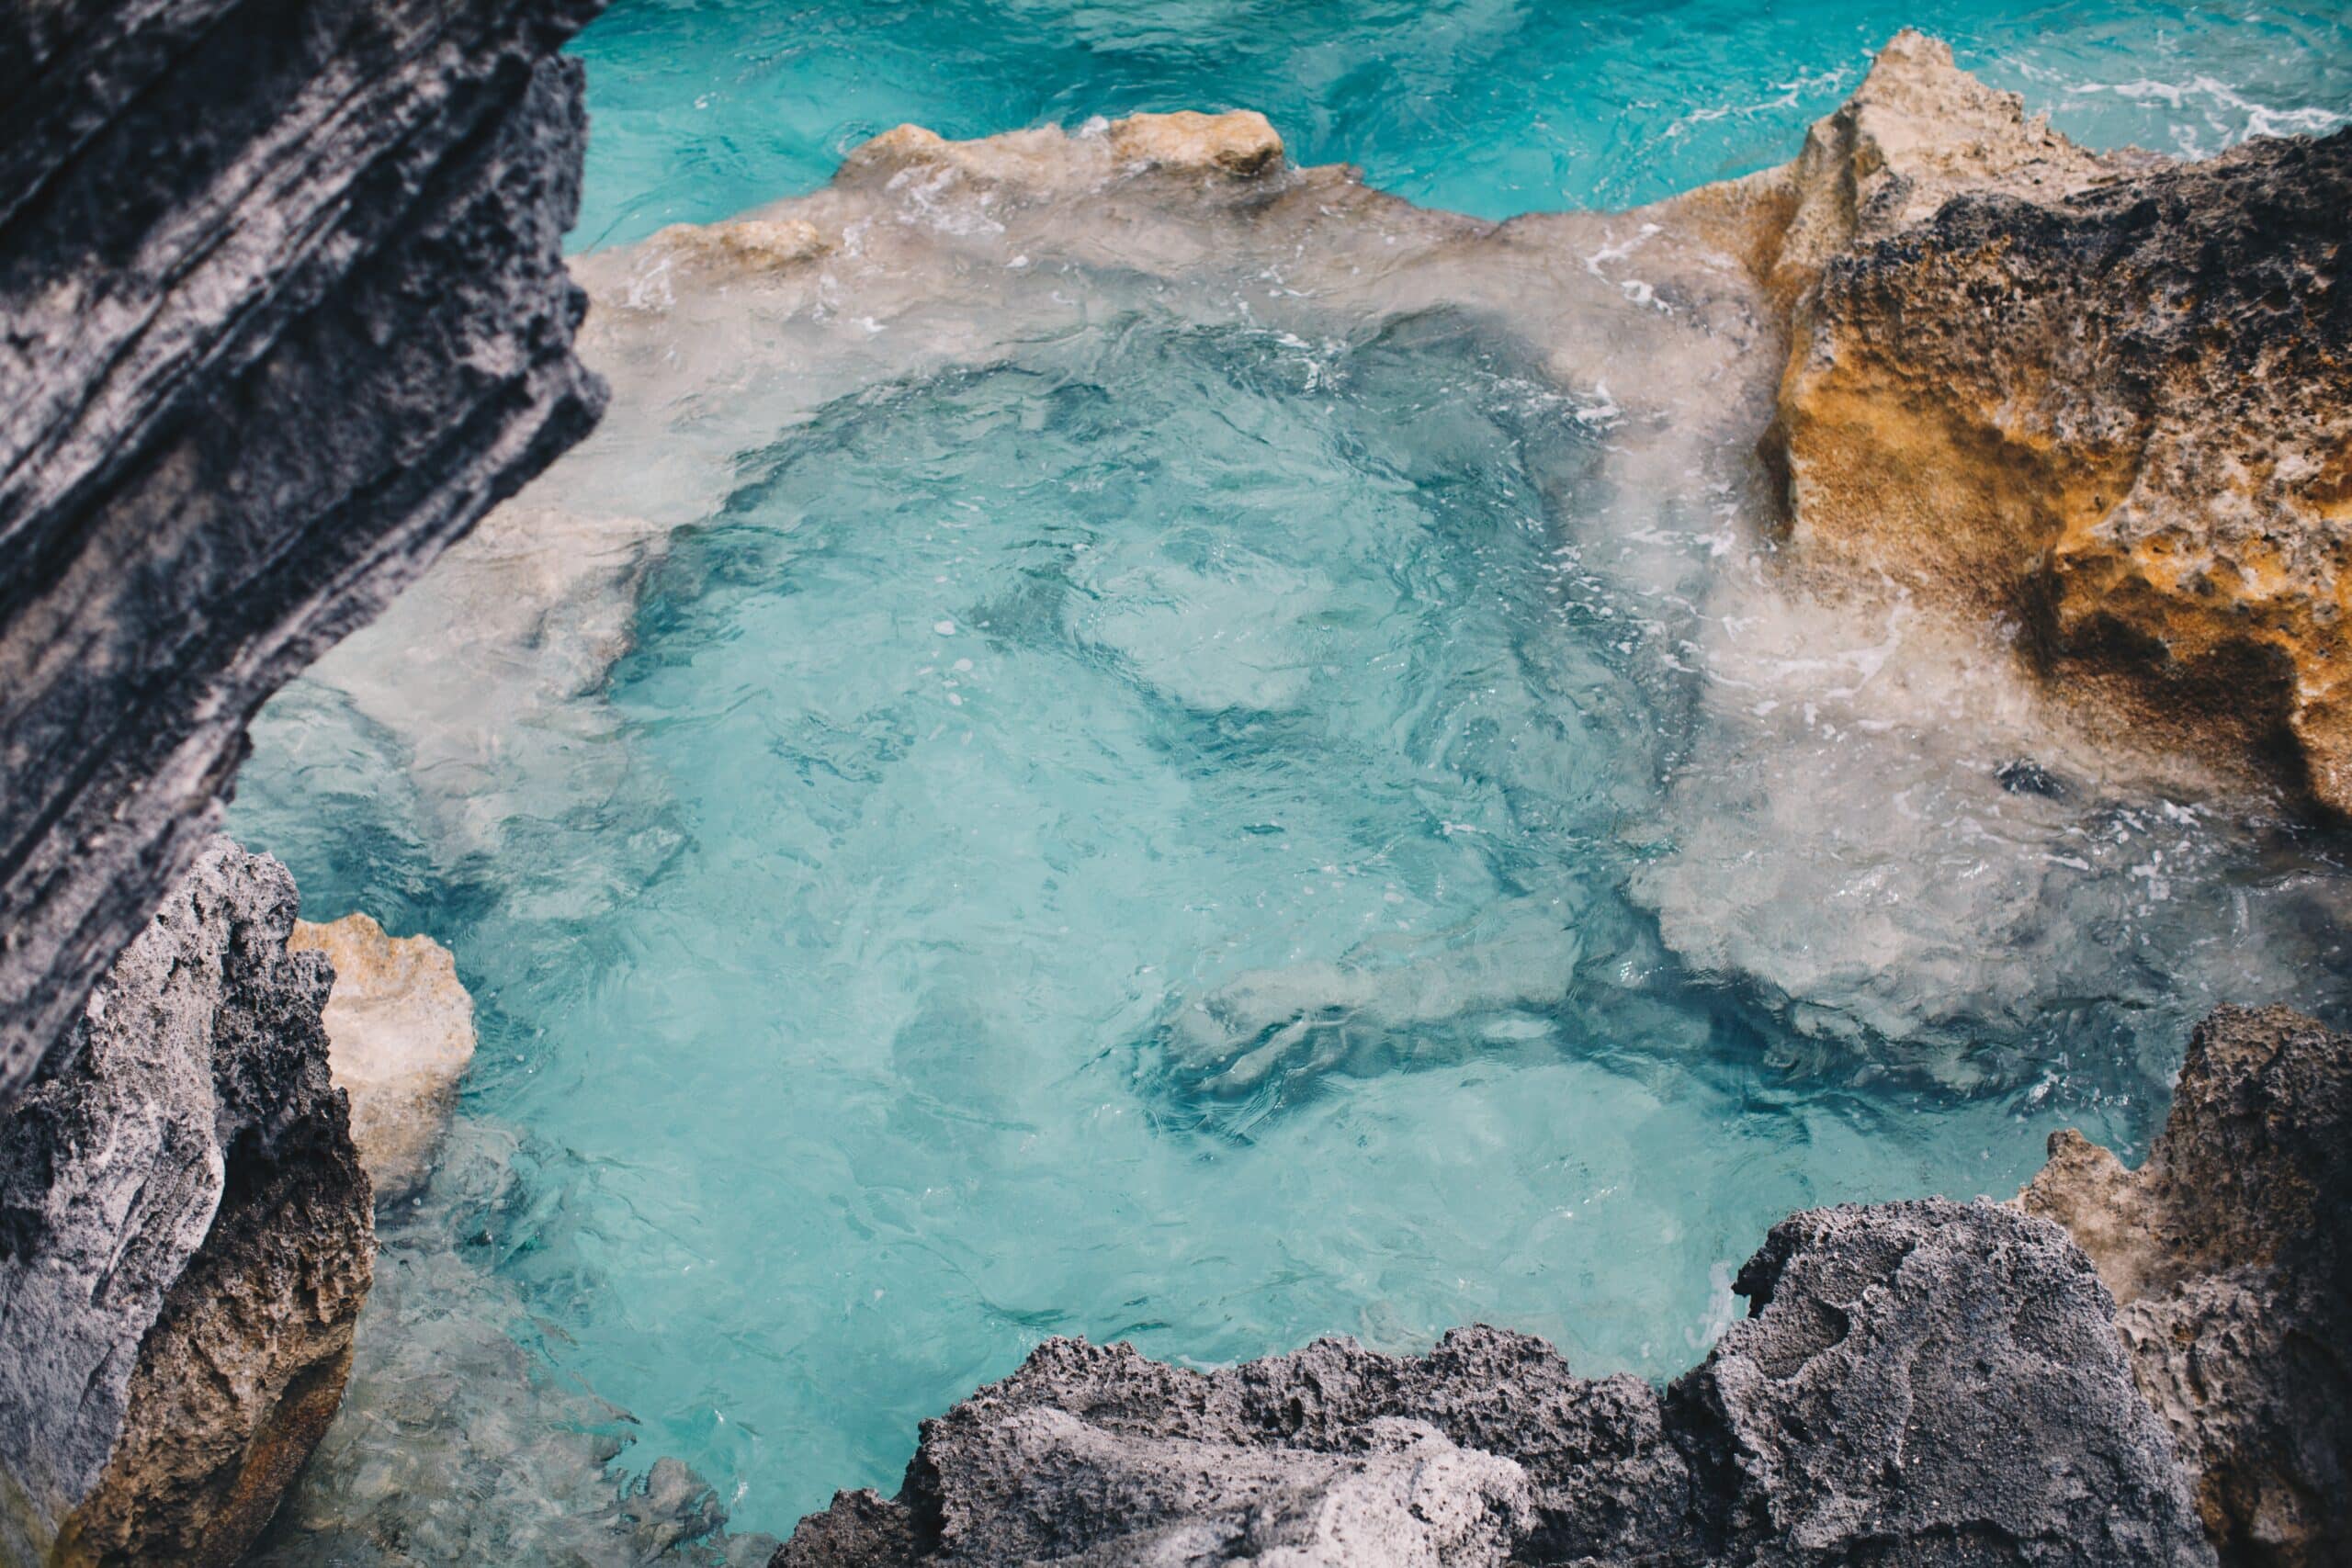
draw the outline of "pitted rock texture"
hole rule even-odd
[[[2144,1393],[2171,1427],[2198,1478],[2197,1501],[2225,1563],[2318,1568],[2352,1555],[2352,1039],[2284,1009],[2217,1010],[2194,1034],[2166,1128],[2136,1172],[2073,1132],[2052,1136],[2050,1163],[2019,1199],[2024,1209],[2064,1223],[2087,1252],[2120,1304],[2117,1321]]]
[[[1790,215],[1751,258],[1793,310],[1792,352],[1763,455],[1783,482],[1792,555],[1832,579],[1879,580],[2014,626],[2027,658],[2109,723],[2346,812],[2352,801],[2352,303],[2345,213],[2352,209],[2352,134],[2252,141],[2199,164],[2174,165],[2143,153],[2095,158],[1952,67],[1948,50],[1912,33],[1891,43],[1849,106],[1815,128],[1799,162],[1736,187]]]
[[[353,1326],[371,1280],[371,1192],[349,1135],[344,1096],[331,1086],[321,1012],[332,976],[322,958],[287,951],[297,893],[284,867],[216,839],[97,988],[70,1039],[0,1124],[0,1562],[65,1564],[230,1563],[256,1535],[333,1416],[351,1362]]]
[[[289,942],[291,949],[323,953],[334,972],[334,987],[322,1017],[330,1039],[333,1081],[349,1096],[352,1136],[380,1202],[412,1196],[426,1179],[477,1043],[472,999],[458,978],[453,953],[426,935],[392,938],[369,916],[356,911],[330,923],[296,922]]]
[[[575,211],[584,128],[579,68],[554,53],[602,0],[185,0],[172,5],[40,0],[0,8],[0,1104],[63,1037],[94,984],[204,844],[261,701],[332,641],[370,617],[450,541],[588,430],[605,393],[571,354],[584,299],[567,278],[558,247]]]
[[[2046,117],[2027,115],[2021,96],[1989,87],[1956,66],[1948,44],[1906,28],[1883,46],[1861,85],[1838,110],[1812,126],[1797,161],[1739,183],[1780,193],[1788,215],[1759,267],[1784,301],[1793,301],[1828,263],[1860,243],[1873,243],[1933,217],[1953,196],[1994,190],[2045,203],[2118,178],[2152,161],[2144,154],[2098,155],[2079,148],[2048,126]]]
[[[1283,1564],[1287,1568],[1570,1564],[2193,1564],[2211,1562],[2169,1436],[2134,1388],[2104,1288],[2063,1230],[2009,1209],[1929,1201],[1808,1212],[1782,1223],[1738,1279],[1753,1314],[1664,1393],[1631,1377],[1581,1380],[1542,1341],[1489,1328],[1457,1329],[1424,1358],[1382,1356],[1343,1340],[1204,1374],[1152,1363],[1127,1348],[1050,1340],[1017,1372],[930,1423],[897,1499],[849,1493],[802,1524],[772,1568],[902,1568],[915,1564]]]

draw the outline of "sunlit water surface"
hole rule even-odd
[[[918,1423],[1057,1332],[1124,1338],[1182,1362],[1251,1357],[1335,1331],[1404,1348],[1472,1318],[1545,1334],[1584,1369],[1669,1376],[1696,1359],[1734,1308],[1729,1276],[1781,1213],[1832,1200],[2012,1192],[2061,1124],[2137,1152],[2158,1120],[2185,1022],[2239,983],[2236,953],[2298,932],[2305,1006],[2337,999],[2334,851],[2304,835],[2223,827],[2162,798],[2052,805],[2030,772],[1969,796],[1996,830],[2070,836],[2040,889],[2046,921],[1930,899],[1962,1017],[1835,1031],[1736,970],[1744,942],[1798,947],[1816,919],[1800,878],[1758,891],[1744,848],[1687,863],[1762,768],[1804,789],[1812,754],[1725,725],[1659,617],[1657,583],[1612,576],[1610,504],[1592,476],[1610,432],[1457,330],[1307,344],[1285,333],[1123,312],[991,363],[885,381],[737,451],[725,499],[667,538],[576,741],[533,750],[547,804],[502,797],[494,847],[451,827],[479,797],[330,686],[300,682],[263,716],[232,829],[293,865],[313,919],[358,907],[451,945],[481,1010],[467,1118],[514,1141],[513,1184],[494,1198],[435,1197],[432,1222],[520,1303],[514,1325],[545,1371],[634,1415],[633,1467],[675,1453],[718,1483],[740,1527],[780,1530],[842,1485],[894,1486]],[[2206,152],[2249,130],[2317,128],[2352,92],[2352,33],[2314,8],[2126,4],[2005,12],[1962,5],[786,6],[621,4],[582,40],[596,120],[582,243],[600,246],[814,186],[863,135],[909,118],[960,135],[1141,107],[1263,107],[1304,161],[1347,158],[1414,199],[1483,214],[1641,200],[1783,157],[1897,23],[1926,25],[2086,139]],[[1660,935],[1702,928],[1718,882],[1728,908],[1697,965]],[[401,680],[445,705],[428,658]]]

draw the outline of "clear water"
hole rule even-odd
[[[1948,39],[1963,67],[2050,111],[2059,128],[2090,143],[2204,154],[2246,134],[2323,129],[2352,107],[2352,14],[2323,0],[2100,0],[2096,4],[1942,0],[1177,0],[1149,6],[1082,0],[781,5],[773,0],[621,0],[577,45],[590,70],[594,130],[580,245],[623,243],[672,221],[707,221],[822,184],[850,146],[905,120],[958,138],[1148,109],[1251,107],[1270,116],[1300,162],[1360,164],[1374,184],[1420,203],[1491,218],[1571,207],[1625,208],[1785,160],[1809,120],[1833,109],[1858,83],[1871,51],[1906,24]]]
[[[1782,1213],[1834,1200],[2011,1192],[2060,1125],[2136,1152],[2158,1121],[2187,1021],[2221,998],[2341,1009],[2346,988],[2342,846],[2179,790],[2101,775],[2022,722],[1943,725],[1933,687],[1851,682],[1776,652],[1781,619],[1712,434],[1668,443],[1541,377],[1508,336],[1455,311],[1381,312],[1303,335],[1230,284],[1183,308],[1110,267],[1057,281],[1058,317],[1004,328],[988,353],[868,365],[855,309],[795,340],[772,380],[735,307],[641,332],[608,430],[537,493],[646,519],[595,593],[548,591],[548,616],[485,654],[449,608],[515,596],[462,558],[264,715],[232,829],[293,865],[314,919],[358,907],[451,945],[482,1015],[465,1148],[502,1151],[437,1187],[387,1254],[481,1271],[447,1310],[523,1343],[568,1427],[585,1391],[630,1413],[631,1470],[676,1454],[716,1483],[741,1528],[780,1531],[842,1485],[895,1486],[917,1425],[1057,1332],[1124,1338],[1174,1360],[1225,1361],[1341,1332],[1403,1348],[1472,1318],[1544,1333],[1586,1370],[1674,1374],[1733,1312],[1729,1276]],[[1872,8],[621,6],[583,39],[596,118],[582,243],[601,245],[817,184],[845,143],[905,118],[961,134],[1139,107],[1263,106],[1306,159],[1350,157],[1415,198],[1481,213],[1640,199],[1782,157],[1898,19],[1947,28],[1973,62],[2092,138],[2196,147],[2352,96],[2352,30],[2311,10],[2123,6],[2007,15]],[[1643,442],[1675,455],[1662,489],[1627,480]],[[2029,742],[2054,793],[2001,782]],[[937,268],[962,310],[977,276],[952,256]],[[503,1401],[495,1426],[519,1446],[533,1417]],[[409,1289],[401,1332],[433,1332]]]

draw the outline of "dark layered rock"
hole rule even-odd
[[[1126,1348],[1050,1340],[1016,1373],[929,1423],[898,1498],[847,1493],[799,1528],[774,1568],[901,1568],[913,1564],[2187,1564],[2211,1562],[2169,1435],[2134,1388],[2105,1289],[2056,1225],[1991,1205],[1928,1201],[1810,1212],[1782,1223],[1738,1278],[1752,1308],[1702,1364],[1662,1392],[1631,1377],[1581,1380],[1542,1341],[1487,1328],[1456,1330],[1424,1358],[1385,1357],[1342,1340],[1206,1374],[1151,1363]]]
[[[584,130],[579,68],[554,54],[602,0],[180,0],[169,5],[39,1],[0,8],[0,1103],[65,1034],[93,985],[203,845],[260,702],[326,645],[367,619],[451,540],[591,427],[605,394],[571,349],[584,302],[563,271],[558,242],[574,215]]]
[[[2052,1136],[2050,1163],[2020,1197],[2024,1209],[2064,1223],[2088,1253],[2120,1304],[2117,1324],[2145,1395],[2172,1428],[2197,1477],[2197,1502],[2225,1563],[2319,1568],[2352,1554],[2352,1041],[2286,1009],[2220,1010],[2195,1032],[2165,1129],[2136,1172],[2073,1132]]]
[[[352,1359],[353,1326],[371,1279],[371,1191],[349,1136],[345,1097],[331,1085],[322,1012],[333,975],[319,954],[287,951],[297,894],[284,867],[216,839],[93,994],[80,1021],[0,1125],[0,1562],[88,1564],[227,1564],[254,1538],[333,1416]]]

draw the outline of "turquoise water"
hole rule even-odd
[[[1055,1332],[1131,1338],[1154,1356],[1219,1362],[1340,1332],[1404,1348],[1472,1318],[1545,1334],[1586,1371],[1679,1371],[1734,1310],[1729,1277],[1781,1213],[1839,1199],[2011,1192],[2064,1124],[2134,1153],[2158,1122],[2187,1022],[2216,999],[2345,1000],[2343,846],[2292,828],[2018,769],[2002,742],[1927,753],[1928,782],[1891,778],[1876,751],[1816,751],[1709,701],[1699,592],[1726,549],[1702,516],[1636,562],[1609,460],[1624,432],[1563,398],[1489,336],[1442,312],[1310,342],[1248,321],[1182,318],[1118,299],[979,364],[889,376],[786,418],[729,455],[726,493],[672,533],[618,612],[627,634],[495,797],[425,743],[462,676],[369,637],[370,684],[299,682],[263,716],[231,828],[293,865],[312,919],[359,908],[454,949],[483,1027],[465,1114],[514,1142],[512,1183],[435,1193],[450,1244],[513,1293],[543,1370],[632,1414],[631,1470],[675,1453],[717,1483],[740,1528],[781,1531],[842,1485],[895,1486],[917,1426]],[[956,134],[1145,106],[1262,105],[1307,159],[1351,158],[1416,198],[1482,212],[1640,199],[1783,156],[1898,18],[1950,27],[1972,62],[2090,136],[2197,146],[2352,93],[2352,33],[2310,11],[2125,6],[1983,17],[1867,7],[803,7],[621,5],[582,41],[596,115],[583,244],[607,243],[817,184],[843,144],[910,118]],[[1907,948],[1863,952],[1794,876],[1758,890],[1759,800],[1775,791],[1868,818],[1886,800],[1965,823],[1969,865],[1924,871]],[[1818,946],[1825,972],[1773,984],[1736,960]],[[1896,857],[1912,840],[1830,835],[1821,858]]]
[[[1064,0],[786,6],[768,0],[620,0],[575,48],[589,67],[594,128],[579,245],[623,243],[670,221],[706,221],[822,184],[851,145],[907,120],[956,138],[1148,109],[1253,107],[1271,117],[1297,161],[1358,163],[1374,184],[1419,202],[1491,218],[1573,207],[1623,208],[1784,160],[1808,121],[1834,108],[1858,83],[1871,51],[1906,24],[1948,39],[1962,66],[2049,110],[2058,127],[2091,143],[2204,154],[2249,132],[2318,130],[2352,105],[2352,13],[2333,4],[2141,0],[2026,5],[1969,0],[1586,0],[1582,3],[1388,0],[1175,0],[1151,6]]]

